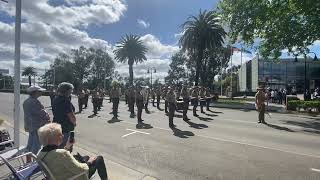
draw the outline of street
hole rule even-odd
[[[315,117],[304,115],[272,113],[270,117],[266,115],[267,125],[257,123],[257,115],[255,111],[214,108],[202,115],[198,106],[199,117],[193,117],[190,109],[188,115],[191,120],[188,124],[182,120],[182,113],[177,113],[174,122],[177,128],[173,130],[168,127],[168,118],[163,111],[159,111],[149,103],[150,114],[143,113],[142,118],[145,124],[137,127],[137,118],[129,118],[128,108],[122,100],[119,107],[119,120],[112,120],[111,109],[112,105],[108,100],[104,100],[104,106],[97,116],[92,117],[92,104],[89,99],[89,107],[80,114],[76,115],[78,121],[76,129],[76,144],[82,148],[94,153],[102,155],[113,161],[162,180],[231,179],[261,180],[286,179],[290,180],[313,179],[320,179],[320,116]],[[13,124],[13,94],[7,93],[0,93],[0,118],[6,119],[9,123]],[[40,101],[50,110],[50,97],[41,97]],[[21,105],[21,123],[19,128],[23,129],[23,110]],[[21,95],[21,104],[26,99],[28,95]],[[73,97],[73,103],[77,110],[77,98]],[[164,103],[160,107],[164,110]]]

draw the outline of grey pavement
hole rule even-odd
[[[76,130],[76,142],[78,147],[91,153],[103,155],[108,161],[108,166],[112,162],[142,174],[145,179],[152,177],[165,180],[224,179],[264,179],[268,180],[273,179],[320,179],[320,120],[319,116],[310,116],[302,115],[273,113],[265,118],[269,125],[257,124],[257,115],[256,111],[214,108],[212,112],[202,114],[198,111],[200,118],[192,117],[189,110],[190,123],[183,122],[179,112],[173,122],[178,126],[172,131],[168,126],[168,117],[164,115],[164,111],[160,111],[150,105],[151,114],[143,114],[144,123],[149,124],[143,127],[136,126],[137,120],[129,118],[129,113],[124,102],[120,102],[119,121],[112,120],[111,109],[112,105],[105,101],[103,109],[96,117],[88,118],[92,113],[92,105],[82,113],[77,115],[78,123]],[[0,116],[12,123],[13,94],[0,93]],[[42,104],[49,106],[49,97],[41,97]],[[130,176],[128,172],[119,173]],[[26,96],[21,96],[22,103]],[[72,102],[76,103],[75,97]],[[164,108],[162,103],[161,108]]]

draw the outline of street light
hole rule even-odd
[[[148,68],[147,73],[150,73],[151,75],[151,90],[152,88],[152,82],[153,84],[152,78],[152,74],[155,73],[156,73],[156,68],[154,67],[150,67],[152,68]],[[152,72],[152,70],[153,70],[153,71]]]

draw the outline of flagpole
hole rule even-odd
[[[233,79],[233,75],[232,72],[233,74],[232,63],[233,49],[231,45],[231,64],[230,62],[231,68],[231,80],[230,84],[231,88],[231,97],[232,99],[233,85],[233,81],[232,83]]]

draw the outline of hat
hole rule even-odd
[[[31,93],[37,91],[41,91],[39,92],[43,91],[47,90],[38,86],[29,86],[31,87],[27,88],[27,93]]]
[[[257,86],[257,90],[263,90],[265,88],[263,86],[259,86],[258,88]]]

